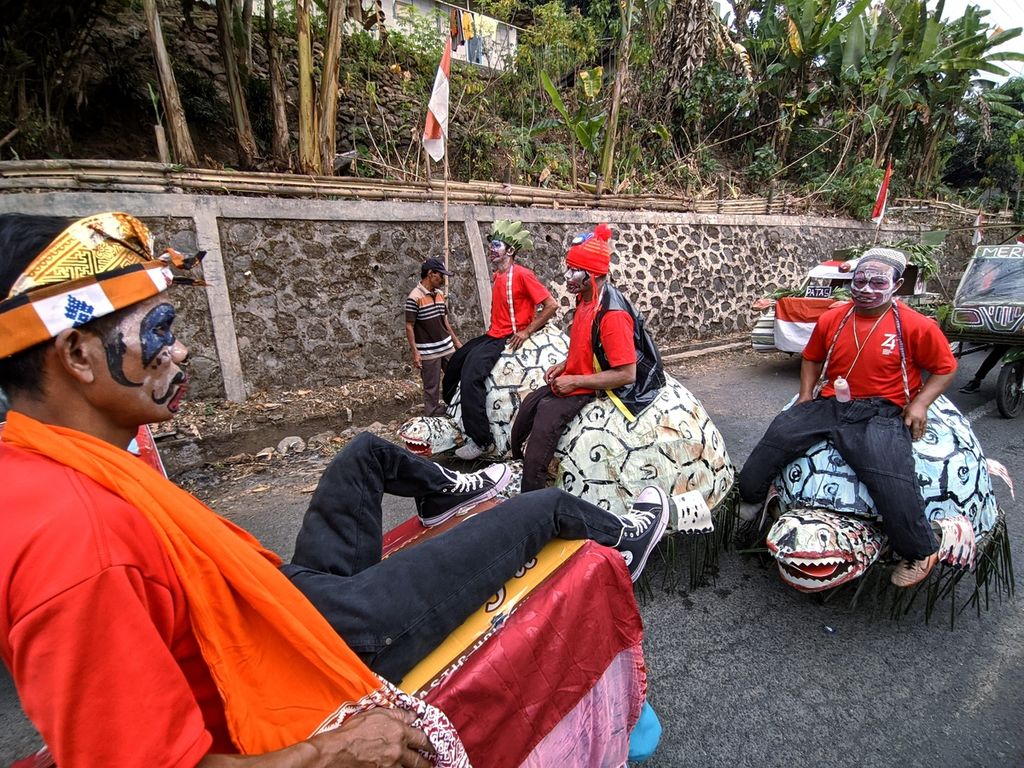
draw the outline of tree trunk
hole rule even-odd
[[[230,104],[239,152],[239,165],[246,170],[255,167],[257,151],[240,77],[231,33],[232,11],[229,0],[217,0],[218,35],[220,43],[222,59],[225,69]]]
[[[247,75],[252,72],[253,68],[252,49],[252,26],[253,0],[244,0],[242,8],[242,26],[244,38],[244,60],[245,70]]]
[[[612,174],[620,108],[622,94],[628,74],[628,64],[630,52],[632,35],[631,10],[623,9],[623,18],[625,22],[625,28],[618,55],[609,111],[606,124],[606,130],[599,177],[597,186],[599,196],[606,184],[613,186]],[[619,2],[621,7],[632,0],[626,0],[626,3]]]
[[[264,27],[268,59],[273,127],[271,153],[273,165],[279,170],[291,170],[290,141],[287,119],[285,88],[280,49],[274,27],[274,11],[273,0],[264,0]]]
[[[310,25],[310,10],[313,0],[296,0],[296,17],[299,76],[298,88],[299,96],[298,122],[299,126],[299,171],[304,174],[319,175],[320,171],[319,157],[316,144],[317,132],[314,99],[313,67]]]
[[[144,0],[143,4],[157,71],[158,81],[175,161],[187,167],[197,167],[198,161],[188,127],[186,116],[180,99],[171,63],[165,46],[158,12],[155,0]]]
[[[318,104],[318,139],[321,173],[334,176],[334,162],[336,154],[336,132],[338,93],[338,76],[340,59],[341,29],[345,11],[345,0],[329,0],[327,20],[327,28]]]

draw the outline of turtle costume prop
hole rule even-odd
[[[735,469],[729,457],[724,440],[699,401],[676,380],[667,374],[665,385],[634,422],[628,421],[610,398],[600,397],[587,404],[567,427],[557,446],[554,461],[554,485],[614,512],[624,511],[641,488],[655,483],[674,499],[668,531],[682,534],[682,546],[688,553],[691,585],[699,585],[707,571],[717,568],[717,553],[731,535]],[[505,350],[486,380],[486,401],[493,444],[485,457],[501,461],[509,451],[511,426],[523,397],[543,385],[544,371],[567,356],[569,339],[550,325],[533,334],[518,351]],[[465,439],[461,429],[460,399],[457,392],[444,416],[412,418],[400,427],[398,436],[409,450],[420,455],[439,457],[452,451]],[[676,537],[669,536],[669,561],[674,562]]]
[[[976,586],[960,610],[973,605],[979,611],[990,604],[990,596],[1011,596],[1014,589],[1011,556],[1005,517],[993,494],[991,475],[1001,476],[1014,489],[1003,465],[985,457],[970,424],[949,399],[940,395],[930,407],[926,432],[913,446],[916,471],[927,514],[939,541],[939,563],[930,577],[912,589],[895,590],[889,608],[894,618],[907,613],[918,594],[923,594],[927,621],[940,600],[949,597],[952,621],[957,611],[956,586],[965,575],[973,573]],[[771,556],[776,560],[781,580],[800,591],[821,593],[850,584],[854,602],[867,591],[881,596],[890,591],[886,565],[895,560],[870,493],[831,444],[823,440],[781,471],[755,525],[767,535],[764,541]]]

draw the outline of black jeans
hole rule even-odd
[[[609,547],[618,544],[623,523],[614,514],[555,489],[522,494],[461,523],[451,530],[382,559],[381,503],[384,492],[414,498],[439,491],[449,481],[436,465],[369,433],[361,434],[335,458],[322,477],[299,530],[292,563],[281,568],[358,655],[377,673],[395,683],[441,642],[553,538],[590,539]]]
[[[531,392],[523,401],[511,429],[511,451],[514,459],[524,459],[522,488],[523,492],[544,488],[547,483],[547,470],[566,425],[588,403],[595,398],[593,394],[562,397],[555,395],[548,385]],[[524,455],[521,446],[529,438]]]
[[[924,505],[918,484],[909,429],[903,424],[902,409],[884,398],[855,399],[843,404],[832,398],[822,398],[793,406],[776,417],[743,466],[738,479],[740,494],[744,501],[755,503],[763,501],[770,483],[786,464],[802,455],[814,444],[825,439],[829,440],[871,494],[894,550],[904,558],[919,560],[936,551],[937,544],[930,525],[924,513]]]
[[[457,386],[461,384],[461,410],[464,432],[481,448],[489,446],[493,441],[486,411],[486,380],[504,349],[508,337],[499,338],[483,335],[470,340],[454,353],[444,374],[442,391],[445,402],[451,403]]]

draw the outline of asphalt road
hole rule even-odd
[[[868,605],[852,608],[842,600],[826,603],[790,590],[777,577],[773,567],[757,558],[726,553],[714,583],[690,592],[685,584],[666,590],[660,563],[650,565],[654,594],[641,604],[646,630],[645,650],[649,671],[649,699],[663,721],[665,735],[650,768],[685,766],[914,766],[1024,766],[1024,619],[1019,599],[997,603],[979,618],[971,611],[959,615],[952,631],[945,611],[927,627],[919,614],[894,622]],[[797,389],[798,359],[740,351],[695,358],[674,366],[675,375],[700,398],[724,436],[734,462],[740,465],[773,416]],[[312,458],[280,477],[272,468],[257,474],[225,480],[213,477],[202,493],[218,510],[254,531],[270,546],[287,556],[310,490],[324,461]],[[950,396],[970,419],[987,455],[1003,462],[1024,491],[1024,444],[1020,436],[1024,418],[1009,422],[998,415],[993,400],[996,374],[992,373],[978,396],[957,393],[981,359],[965,358]],[[34,750],[38,740],[21,714],[8,677],[0,674],[0,765]],[[1017,570],[1024,568],[1022,505],[1001,485],[995,489],[1009,520]],[[394,499],[386,509],[387,524],[396,524],[412,512],[409,503]]]

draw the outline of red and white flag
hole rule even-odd
[[[887,164],[883,180],[878,193],[871,216],[871,221],[880,227],[884,216],[886,208],[888,191],[892,169],[891,159]]]
[[[422,143],[429,156],[435,161],[439,161],[444,157],[448,131],[449,91],[449,84],[450,66],[452,50],[451,45],[451,37],[446,35],[446,43],[434,84],[432,93],[429,102],[425,128],[423,134]]]
[[[971,240],[972,245],[977,246],[983,241],[983,215],[980,209],[974,223],[974,229]]]

